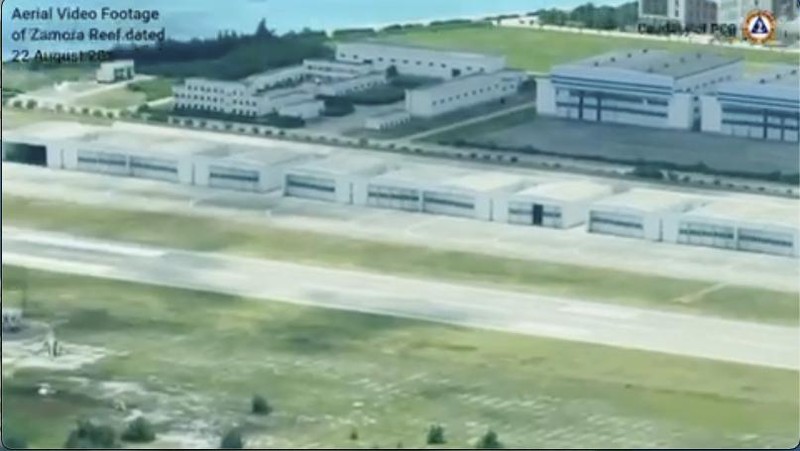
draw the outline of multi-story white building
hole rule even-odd
[[[96,72],[96,80],[101,83],[111,83],[124,80],[130,80],[135,76],[134,61],[132,60],[118,60],[114,61],[102,62]]]
[[[456,78],[443,83],[416,89],[406,90],[406,109],[413,117],[432,117],[479,104],[502,99],[515,94],[527,76],[523,72],[505,70],[499,72],[479,74]]]
[[[656,25],[670,23],[674,23],[686,28],[700,26],[706,26],[717,22],[718,13],[717,4],[714,0],[641,0],[638,2],[639,12],[639,22],[643,24],[649,24]]]
[[[701,97],[702,131],[759,139],[798,142],[800,138],[800,81],[797,66],[779,66],[753,79],[720,84],[716,94]]]
[[[506,66],[506,60],[504,56],[498,56],[474,53],[446,51],[428,48],[366,42],[338,43],[336,51],[336,60],[372,65],[377,69],[384,70],[394,66],[400,74],[448,79],[473,74],[498,72]]]
[[[378,86],[383,85],[387,83],[387,77],[385,71],[378,71],[376,72],[369,72],[355,77],[338,79],[316,85],[316,93],[320,95],[329,96],[340,96],[366,90]]]
[[[555,66],[549,76],[537,79],[537,101],[538,113],[586,121],[620,123],[664,128],[691,129],[699,120],[699,94],[713,92],[719,83],[740,79],[743,72],[743,62],[741,58],[731,58],[701,52],[678,54],[663,51],[643,49],[612,53],[569,64]]]
[[[340,61],[317,59],[308,59],[303,62],[302,70],[305,75],[316,80],[340,80],[364,76],[376,70],[373,65],[359,62]]]

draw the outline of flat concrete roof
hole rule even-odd
[[[747,200],[741,199],[725,199],[716,201],[687,213],[683,218],[701,221],[704,219],[730,221],[741,223],[772,225],[778,225],[796,229],[800,227],[800,203],[789,201],[781,201],[777,199],[764,200],[760,199]]]
[[[642,188],[635,188],[628,191],[599,200],[592,205],[591,209],[625,209],[638,210],[644,212],[653,212],[681,210],[693,205],[697,205],[703,202],[703,198],[693,195],[671,191]]]
[[[528,188],[522,191],[515,193],[512,198],[520,197],[543,198],[567,202],[585,200],[592,200],[612,195],[614,190],[612,186],[588,181],[575,180],[569,181],[546,183]]]
[[[769,66],[766,70],[755,73],[749,74],[739,83],[745,82],[774,85],[787,85],[799,89],[800,81],[800,77],[798,74],[798,67],[786,64],[775,64]]]
[[[109,128],[105,130],[101,130],[78,137],[76,140],[81,143],[101,147],[97,150],[102,151],[105,147],[131,153],[145,153],[153,155],[176,156],[195,155],[211,149],[216,145],[207,141],[175,137],[166,137],[162,135],[157,135],[117,130]]]
[[[313,154],[284,149],[266,149],[253,146],[235,144],[231,145],[226,144],[208,143],[214,146],[209,149],[201,152],[196,155],[216,159],[215,163],[223,164],[228,162],[271,166],[271,165],[284,163],[310,157]]]
[[[520,176],[511,174],[496,172],[490,172],[478,172],[472,173],[453,179],[444,182],[440,185],[450,188],[462,189],[474,192],[480,192],[485,193],[501,191],[510,191],[515,190],[525,183],[525,179]]]
[[[674,53],[664,50],[638,49],[636,50],[616,51],[603,54],[573,63],[575,65],[588,67],[615,68],[669,76],[678,79],[737,62],[744,58],[734,58],[706,52],[696,52]]]
[[[59,121],[46,121],[27,125],[17,128],[3,131],[6,140],[24,137],[33,139],[37,141],[46,140],[73,139],[87,134],[111,128],[102,126],[85,124],[77,122]]]
[[[385,185],[399,184],[406,185],[413,185],[423,189],[427,186],[432,187],[439,184],[443,181],[463,176],[468,173],[465,170],[446,166],[424,165],[407,165],[395,170],[379,175],[371,179],[369,183]]]
[[[291,168],[290,171],[295,172],[313,173],[325,176],[356,175],[370,175],[382,173],[386,170],[386,162],[378,158],[346,153],[339,153],[323,158],[315,159]]]
[[[484,80],[488,83],[501,79],[505,76],[512,76],[525,74],[523,72],[512,70],[502,70],[502,71],[487,73],[477,73],[451,79],[438,83],[423,86],[408,90],[414,93],[434,92],[444,87],[463,85],[470,85],[477,80]]]

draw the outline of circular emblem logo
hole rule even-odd
[[[742,27],[743,35],[747,40],[754,44],[764,44],[774,39],[776,33],[777,23],[775,17],[770,11],[762,10],[753,10],[748,13],[745,19]]]

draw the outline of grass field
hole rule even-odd
[[[172,96],[172,87],[175,81],[175,79],[158,77],[153,79],[126,84],[128,90],[134,93],[140,93],[145,95],[145,101],[152,101]]]
[[[731,56],[744,57],[748,63],[780,63],[798,64],[800,57],[796,54],[783,54],[765,51],[711,47],[706,45],[655,41],[645,39],[610,37],[553,31],[546,31],[504,27],[488,27],[484,28],[469,27],[465,28],[433,29],[419,29],[401,33],[388,34],[381,37],[383,41],[429,46],[439,48],[503,54],[507,56],[509,65],[516,68],[535,71],[548,71],[552,65],[564,63],[610,51],[622,49],[659,48],[674,51],[688,51],[707,50]]]
[[[2,126],[4,130],[16,128],[44,121],[75,121],[88,124],[101,124],[99,125],[111,124],[112,120],[105,118],[86,115],[77,115],[61,112],[42,110],[28,110],[4,108],[2,112]]]
[[[122,109],[143,104],[146,102],[146,94],[142,92],[136,92],[129,90],[127,86],[121,86],[116,88],[95,94],[82,97],[76,101],[76,105],[87,106],[93,106],[116,109]]]
[[[603,269],[522,260],[404,245],[381,243],[237,222],[232,218],[221,219],[146,212],[121,211],[82,205],[28,199],[3,195],[5,224],[171,247],[227,253],[353,268],[427,278],[495,284],[523,290],[555,295],[572,296],[608,302],[784,324],[798,324],[798,294],[794,293],[728,286],[704,292],[716,284],[710,282],[692,281]]]
[[[41,88],[48,87],[58,82],[65,81],[92,80],[94,76],[95,67],[87,65],[83,66],[61,65],[44,69],[36,70],[32,70],[19,64],[5,63],[2,66],[2,72],[3,88],[18,90],[25,92],[32,91]]]
[[[113,355],[73,372],[27,369],[5,362],[3,385],[3,433],[25,437],[34,447],[60,446],[77,416],[97,418],[118,424],[124,414],[111,409],[111,397],[143,412],[165,432],[215,447],[219,432],[233,424],[243,425],[250,446],[291,447],[299,446],[424,447],[424,432],[430,423],[444,423],[450,447],[470,446],[476,436],[491,426],[507,447],[790,447],[796,443],[798,431],[798,372],[769,369],[467,329],[422,322],[243,299],[205,293],[69,276],[3,267],[3,302],[18,302],[21,279],[28,280],[28,316],[56,324],[57,337],[64,343],[66,356],[84,346],[109,350]],[[264,394],[276,408],[266,419],[248,416],[249,400],[254,393]],[[59,394],[44,400],[34,393],[35,383],[50,382]],[[351,428],[358,428],[359,441],[349,441]],[[4,343],[4,359],[11,345]]]

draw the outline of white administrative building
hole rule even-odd
[[[523,72],[507,70],[497,72],[477,74],[456,78],[443,83],[410,90],[406,90],[406,110],[414,117],[431,117],[491,101],[499,101],[515,94],[527,77]]]
[[[473,74],[497,72],[506,67],[506,60],[504,56],[489,55],[476,53],[439,50],[429,48],[406,45],[389,44],[373,42],[339,43],[336,48],[336,60],[371,65],[377,69],[385,70],[393,66],[400,74],[447,79]]]
[[[758,74],[756,78],[721,84],[716,95],[708,95],[701,98],[702,121],[701,126],[702,131],[766,140],[798,142],[800,138],[800,80],[797,66],[779,65],[766,72]]]
[[[698,95],[714,92],[719,84],[740,79],[743,73],[743,62],[741,58],[733,58],[700,52],[676,54],[665,51],[644,49],[609,53],[573,63],[555,66],[549,76],[537,78],[537,113],[584,121],[618,123],[665,128],[691,129],[699,119]]]

